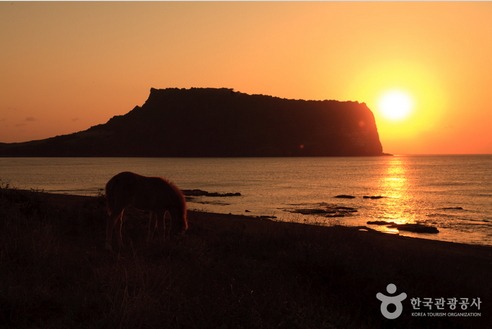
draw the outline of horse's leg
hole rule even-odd
[[[152,216],[152,212],[149,212],[148,224],[147,237],[147,242],[149,242],[151,238],[151,232]]]
[[[105,248],[110,251],[112,251],[112,233],[114,226],[114,216],[110,215],[107,219],[106,231],[106,235]]]
[[[168,211],[166,209],[159,214],[160,219],[162,222],[162,227],[159,232],[161,241],[165,241],[166,239],[166,231],[167,227],[166,223],[166,219]]]
[[[123,245],[122,230],[123,222],[124,208],[120,213],[116,220],[114,224],[115,226],[119,221],[119,229],[118,240],[119,248],[122,249]]]
[[[167,223],[169,223],[169,224],[166,228],[168,229],[164,230],[164,235],[165,239],[169,238],[171,237],[171,233],[173,229],[173,221],[175,216],[174,211],[170,210],[166,210],[164,214],[164,216],[163,220],[166,221],[166,217],[168,217]]]
[[[183,217],[179,209],[173,208],[170,212],[170,223],[171,223],[169,232],[169,236],[174,236],[172,237],[181,236],[185,233],[187,225],[185,221],[183,224]]]
[[[147,242],[150,242],[153,238],[154,233],[156,228],[156,222],[154,222],[155,215],[153,211],[151,211],[149,212],[148,231],[147,238]]]
[[[154,222],[155,220],[154,233],[156,230],[157,234],[157,238],[164,241],[164,237],[166,228],[165,218],[166,212],[158,211],[157,210],[154,214]]]
[[[113,232],[118,222],[118,221],[122,222],[123,211],[122,209],[119,213],[115,212],[108,216],[107,220],[106,231],[106,243],[105,248],[108,250],[112,251],[112,240]],[[120,225],[120,240],[121,238],[121,223]]]

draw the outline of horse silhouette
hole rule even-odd
[[[147,177],[131,172],[121,172],[110,179],[106,185],[106,196],[108,216],[106,230],[106,248],[112,251],[112,238],[113,232],[119,223],[119,231],[118,238],[119,248],[123,247],[122,226],[123,228],[123,216],[126,208],[131,207],[150,212],[148,227],[148,241],[152,238],[155,231],[159,229],[159,222],[162,221],[163,232],[166,236],[166,214],[170,215],[170,226],[167,231],[170,234],[180,234],[185,232],[188,228],[187,217],[187,211],[185,197],[179,188],[171,182],[161,177]]]

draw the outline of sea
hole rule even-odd
[[[182,189],[197,189],[213,193],[215,196],[196,196],[188,201],[188,207],[193,210],[218,213],[245,215],[279,221],[303,223],[307,225],[350,226],[413,237],[471,244],[492,246],[492,155],[407,155],[401,156],[357,157],[267,158],[0,158],[0,186],[56,193],[82,195],[103,195],[105,183],[113,176],[121,171],[132,171],[143,175],[166,177]],[[402,224],[416,223],[437,228],[440,233],[411,233],[392,227],[391,223]]]

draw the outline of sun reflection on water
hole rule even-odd
[[[387,165],[385,175],[383,175],[381,182],[381,187],[388,197],[395,198],[403,198],[406,194],[407,186],[407,182],[406,171],[404,165],[404,163],[401,158],[397,157],[390,159]]]
[[[387,166],[383,171],[379,181],[380,189],[385,197],[381,209],[381,217],[386,221],[401,224],[410,223],[415,221],[411,207],[410,207],[412,195],[410,191],[408,177],[408,171],[407,164],[404,157],[399,157],[395,156],[388,159]],[[381,227],[385,232],[392,233],[398,233],[398,230],[394,228]]]

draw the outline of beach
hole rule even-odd
[[[189,229],[185,235],[164,241],[146,241],[146,223],[139,212],[127,212],[124,228],[125,248],[111,253],[103,248],[106,216],[104,198],[57,194],[2,188],[0,192],[0,278],[0,328],[104,328],[408,328],[487,328],[492,320],[492,247],[487,247],[404,237],[376,232],[365,227],[325,227],[275,221],[263,218],[189,211]],[[402,312],[394,319],[385,318],[381,309],[382,301],[376,297],[378,293],[392,297],[405,293]],[[386,310],[395,315],[395,306],[390,305]]]

